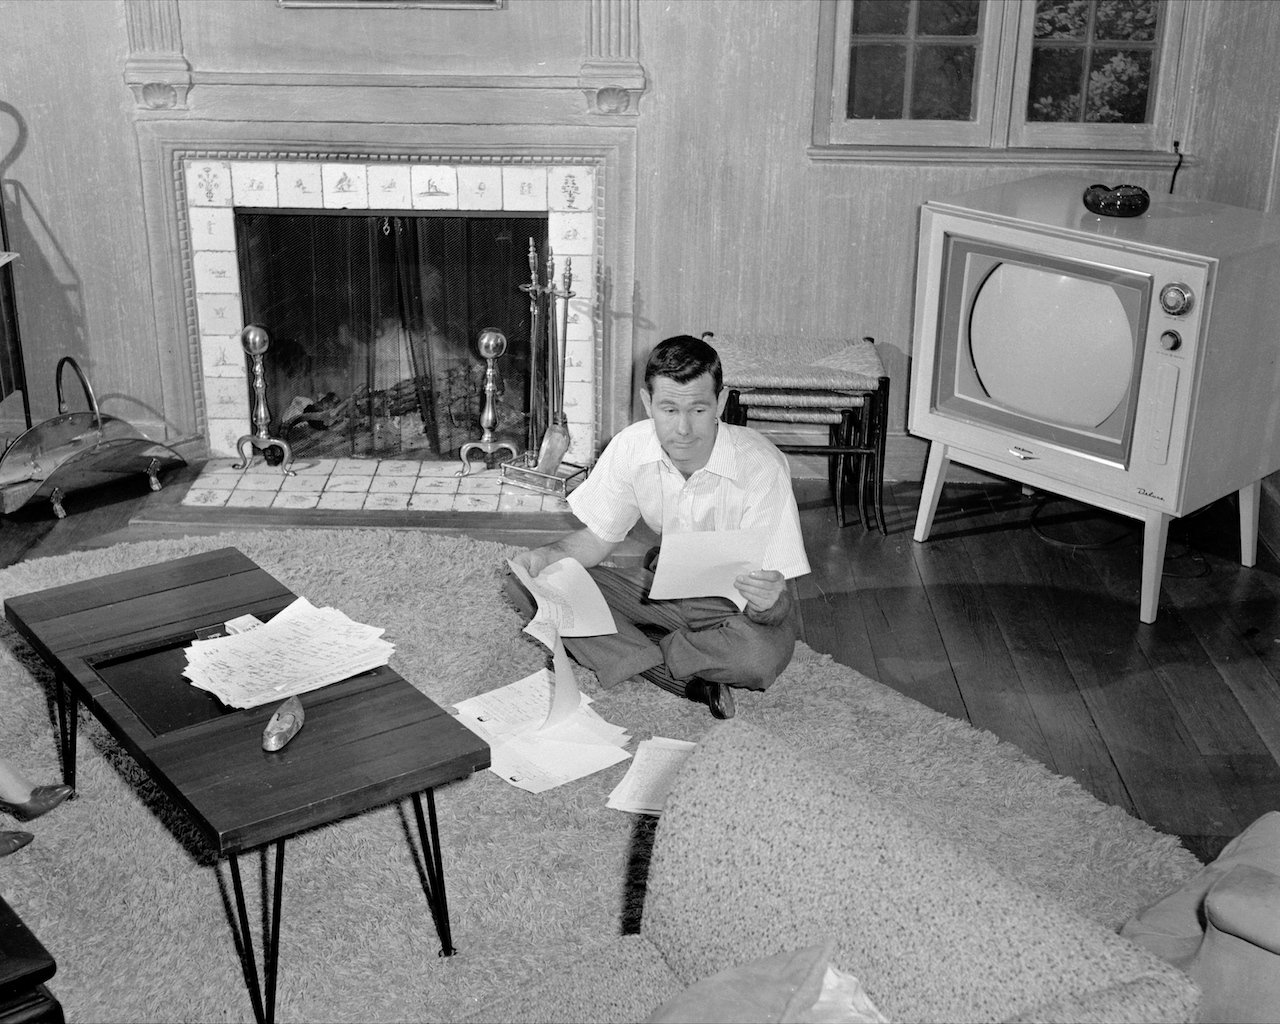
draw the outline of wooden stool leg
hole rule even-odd
[[[872,397],[864,394],[863,405],[856,412],[856,419],[851,421],[847,444],[861,450],[856,457],[856,480],[858,508],[865,530],[872,530],[875,519],[874,498],[875,464],[875,450],[873,446],[873,420]]]
[[[842,529],[845,524],[844,484],[844,456],[832,453],[828,458],[829,491],[833,501],[838,527]],[[834,448],[842,444],[841,436],[842,424],[829,424],[829,445]]]
[[[860,428],[854,408],[848,408],[841,411],[838,443],[844,450],[839,457],[841,484],[848,483],[853,485],[856,505],[860,521],[866,530],[868,524],[863,497],[864,489],[862,474],[865,455],[851,455],[847,449],[854,446]],[[858,471],[855,476],[854,469],[855,465]]]
[[[744,425],[746,421],[746,413],[740,402],[740,391],[730,388],[728,394],[723,415],[724,422],[736,425]]]
[[[863,412],[871,421],[868,425],[875,452],[872,458],[873,477],[871,482],[879,528],[882,534],[887,536],[887,524],[884,511],[883,497],[885,452],[887,439],[887,422],[889,406],[889,391],[890,381],[888,377],[880,377],[879,387],[873,398],[869,396]]]

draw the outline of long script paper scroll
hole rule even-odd
[[[604,635],[616,632],[616,624],[598,588],[580,563],[568,558],[546,567],[534,578],[512,561],[511,570],[536,599],[538,611],[524,630],[551,650],[553,671],[543,670],[507,686],[456,704],[460,720],[490,743],[492,763],[490,770],[514,786],[536,793],[601,770],[630,756],[623,748],[630,739],[625,730],[606,722],[589,707],[590,698],[580,692],[560,636]]]

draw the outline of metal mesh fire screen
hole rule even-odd
[[[510,339],[507,354],[499,361],[498,434],[521,446],[529,426],[531,384],[529,350],[529,300],[518,288],[529,280],[528,245],[546,251],[547,216],[516,217],[481,213],[386,214],[238,212],[235,219],[245,323],[262,325],[272,338],[265,373],[272,428],[301,457],[401,457],[450,459],[479,434],[485,363],[475,350],[475,340],[484,327],[496,327]]]

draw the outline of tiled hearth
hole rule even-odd
[[[259,509],[394,512],[414,511],[467,513],[500,512],[568,512],[566,500],[504,482],[499,470],[485,470],[478,459],[468,475],[458,477],[459,461],[332,459],[296,460],[293,465],[294,475],[288,476],[259,458],[246,469],[235,469],[238,459],[210,459],[181,502],[183,506],[211,509]]]
[[[567,345],[563,406],[571,428],[570,458],[581,464],[590,461],[597,428],[597,385],[603,372],[596,295],[596,270],[602,259],[596,168],[589,164],[496,163],[460,156],[452,163],[362,159],[186,159],[178,212],[187,220],[199,345],[200,388],[205,404],[205,428],[211,456],[234,455],[247,418],[248,368],[238,333],[244,325],[240,291],[241,272],[235,225],[235,210],[267,210],[296,213],[327,212],[418,213],[436,215],[479,213],[546,214],[548,242],[561,275],[571,259],[573,299],[568,303],[564,328]]]

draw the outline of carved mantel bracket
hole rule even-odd
[[[192,84],[191,66],[183,54],[177,0],[126,0],[124,5],[130,53],[125,63],[124,80],[133,93],[138,107],[151,110],[186,109],[188,93]]]
[[[587,19],[587,56],[580,68],[579,83],[593,114],[637,116],[640,99],[647,85],[644,69],[638,59],[639,37],[639,0],[589,0]]]

